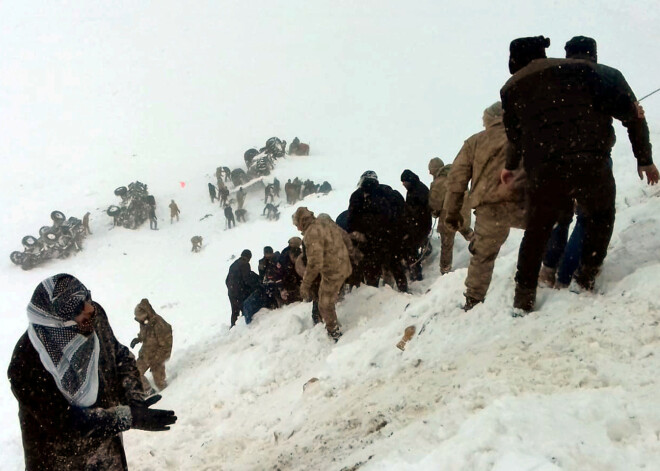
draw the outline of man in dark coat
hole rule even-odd
[[[20,338],[14,350],[8,371],[12,391],[18,401],[26,470],[126,470],[127,466],[120,433],[131,428],[154,431],[169,430],[169,426],[177,420],[173,411],[149,409],[161,396],[145,398],[135,360],[128,348],[120,344],[115,338],[103,308],[91,299],[91,294],[80,281],[71,275],[59,274],[44,280],[35,290],[27,309],[29,324],[27,332]]]
[[[580,290],[593,290],[595,278],[605,257],[613,229],[615,213],[615,184],[609,160],[614,140],[612,117],[619,119],[628,129],[640,176],[645,172],[650,183],[658,182],[658,172],[653,164],[646,122],[640,118],[635,98],[627,87],[609,77],[592,62],[572,59],[545,59],[545,48],[550,45],[547,37],[518,38],[511,43],[510,71],[513,75],[500,91],[504,111],[503,120],[511,147],[502,176],[503,183],[510,180],[522,157],[528,180],[528,198],[527,227],[519,250],[514,301],[514,315],[523,315],[534,308],[538,275],[546,242],[559,215],[571,211],[574,197],[586,215],[584,248],[575,281]]]
[[[259,260],[258,268],[260,281],[265,290],[268,299],[267,302],[267,307],[271,309],[277,308],[281,303],[279,291],[280,282],[279,277],[278,261],[281,253],[275,253],[270,245],[269,246],[264,247],[264,257]]]
[[[358,232],[365,236],[366,242],[360,247],[364,255],[362,262],[362,270],[365,281],[368,285],[377,286],[383,270],[390,271],[394,277],[399,290],[404,292],[408,290],[405,272],[401,263],[402,255],[402,234],[405,202],[401,194],[390,187],[379,183],[376,173],[372,171],[366,171],[361,177],[358,188],[350,197],[347,227],[349,233]]]
[[[230,266],[226,280],[227,291],[231,307],[231,323],[230,328],[234,326],[242,309],[242,305],[245,300],[259,285],[259,276],[252,272],[249,263],[252,255],[250,250],[245,249],[237,260]]]
[[[216,187],[212,183],[208,183],[209,194],[212,202],[212,204],[215,200],[217,195],[216,194]]]
[[[403,243],[407,261],[411,276],[411,280],[422,280],[422,270],[421,259],[427,244],[432,225],[432,217],[431,210],[428,204],[429,198],[429,190],[427,186],[421,182],[418,176],[410,170],[406,169],[401,176],[402,183],[407,190],[406,199],[406,233],[404,237]]]
[[[226,229],[231,229],[232,224],[234,228],[236,226],[236,222],[234,217],[234,213],[232,208],[228,203],[224,208],[224,212],[226,220]]]
[[[227,204],[229,195],[230,194],[229,189],[225,186],[224,186],[219,189],[219,194],[220,206],[224,207]]]
[[[300,292],[300,286],[303,278],[297,272],[295,266],[297,258],[302,254],[302,239],[298,237],[293,237],[289,239],[287,247],[283,249],[278,259],[277,265],[278,271],[278,278],[280,285],[280,296],[284,304],[289,304],[295,302],[301,301]]]

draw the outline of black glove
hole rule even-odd
[[[153,395],[145,400],[143,404],[130,407],[132,418],[132,428],[149,431],[165,431],[170,429],[169,425],[175,424],[177,418],[172,410],[152,409],[148,408],[157,402],[161,399],[161,395]]]
[[[464,220],[460,213],[448,213],[444,220],[445,224],[450,230],[457,231],[462,227]]]
[[[138,338],[135,338],[131,341],[130,346],[132,348],[134,348],[140,342]]]

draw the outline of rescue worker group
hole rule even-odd
[[[343,334],[334,307],[343,293],[362,284],[378,287],[383,282],[407,293],[409,282],[423,279],[422,262],[431,252],[430,238],[435,217],[440,238],[440,274],[451,272],[455,236],[457,231],[469,244],[470,259],[466,276],[463,308],[466,312],[485,302],[497,256],[512,228],[524,230],[518,256],[512,316],[523,316],[534,310],[538,285],[579,292],[593,291],[610,242],[615,218],[615,184],[610,153],[615,141],[613,117],[626,126],[639,177],[654,185],[660,178],[652,159],[649,131],[643,110],[620,71],[598,63],[596,40],[579,35],[565,43],[566,58],[546,58],[550,39],[540,36],[514,39],[510,45],[509,69],[512,76],[501,89],[500,100],[484,109],[482,130],[467,139],[451,165],[436,157],[427,164],[433,179],[429,189],[410,169],[400,175],[407,197],[381,182],[374,171],[364,171],[346,209],[335,219],[299,206],[291,219],[303,237],[292,237],[279,253],[265,246],[257,274],[250,269],[251,251],[246,248],[230,267],[226,281],[231,310],[231,329],[242,313],[247,324],[261,307],[276,308],[299,301],[311,301],[313,323],[323,323],[330,338],[337,342]],[[144,298],[134,310],[141,331],[130,345],[142,344],[137,364],[128,349],[115,339],[102,307],[91,300],[91,292],[75,277],[64,274],[45,279],[36,289],[28,308],[29,327],[15,348],[8,374],[18,404],[27,469],[114,469],[127,469],[120,433],[131,428],[154,431],[167,430],[177,420],[173,411],[151,408],[167,384],[164,364],[172,348],[172,329]],[[192,241],[194,251],[201,249],[201,237]],[[151,369],[155,385],[151,385],[144,372]],[[569,230],[575,215],[577,220],[569,240]]]

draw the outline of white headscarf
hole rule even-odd
[[[91,294],[79,280],[69,274],[59,274],[42,281],[35,290],[27,309],[29,323],[28,332],[29,339],[36,350],[44,367],[53,377],[58,388],[70,404],[81,407],[89,407],[96,402],[99,387],[98,372],[98,365],[100,349],[99,339],[95,332],[87,336],[80,333],[74,318],[81,313],[85,302],[91,300]]]

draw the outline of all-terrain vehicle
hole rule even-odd
[[[114,194],[122,199],[120,205],[110,205],[106,211],[107,214],[114,219],[114,225],[122,226],[131,229],[136,229],[149,218],[149,214],[151,206],[155,206],[155,198],[148,193],[146,184],[136,181],[127,186],[122,186],[115,189]]]
[[[10,254],[10,260],[15,264],[21,266],[24,270],[28,270],[48,260],[56,258],[65,258],[78,251],[82,250],[82,242],[86,234],[80,219],[73,217],[66,219],[65,215],[59,211],[51,212],[52,226],[42,226],[39,230],[39,237],[28,235],[22,238],[23,252],[15,251]]]

